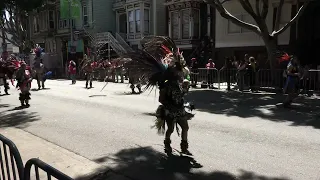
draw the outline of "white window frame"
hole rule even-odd
[[[144,20],[143,19],[144,27],[144,33],[150,33],[150,8],[144,8]],[[146,9],[148,12],[147,16],[146,15]],[[149,17],[148,18],[148,20],[145,19],[145,17]],[[146,28],[147,26],[147,30],[146,32]]]
[[[70,20],[68,19],[60,19],[60,11],[59,10],[57,14],[58,14],[57,18],[59,23],[58,28],[59,30],[66,29],[70,28],[69,24]],[[73,27],[75,27],[75,21],[73,18],[71,21]]]
[[[82,6],[82,11],[83,25],[85,26],[89,26],[89,20],[88,11],[88,7],[84,2]]]
[[[136,32],[135,29],[135,9],[129,9],[127,13],[127,17],[128,27],[129,30],[128,33],[135,33]],[[131,11],[133,15],[133,19],[131,21],[130,19],[130,15],[129,17],[130,13]],[[130,27],[130,23],[133,23],[133,30],[131,31]]]
[[[135,33],[141,33],[142,29],[141,31],[141,9],[139,8],[135,8],[134,11],[134,17],[135,29]],[[139,15],[139,20],[137,20],[137,10],[139,13],[138,12]],[[139,27],[139,29],[137,28]],[[138,25],[139,23],[139,26]]]
[[[190,39],[190,30],[191,32],[190,26],[191,22],[190,19],[191,13],[191,9],[189,8],[185,8],[187,9],[182,9],[179,11],[180,21],[180,38],[183,39]],[[188,22],[187,27],[188,25],[188,36],[186,37],[183,36],[183,28],[184,30],[183,25],[183,12],[185,11],[189,12]]]
[[[55,23],[56,25],[55,20],[55,11],[51,10],[49,10],[48,13],[48,29],[50,29],[52,29],[50,30],[55,29],[56,26]],[[53,27],[51,28],[50,26],[50,22],[53,22]],[[50,14],[52,11],[52,19],[50,19]]]
[[[177,40],[181,39],[181,26],[180,28],[181,24],[181,12],[178,10],[174,10],[176,11],[169,11],[170,15],[170,19],[171,25],[170,24],[171,31],[171,35],[172,37],[170,37],[174,39],[172,40]],[[173,23],[173,13],[178,13],[178,24],[177,28],[178,26],[178,31],[179,33],[177,38],[174,38],[173,36],[174,32]]]

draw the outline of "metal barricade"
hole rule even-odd
[[[33,165],[34,167],[36,180],[40,180],[40,177],[39,168],[43,170],[46,174],[47,175],[47,179],[49,180],[53,177],[59,180],[73,180],[72,178],[66,175],[58,170],[47,164],[39,159],[34,158],[32,159],[28,160],[25,166],[25,180],[30,180],[31,178],[31,169]]]
[[[2,135],[0,133],[0,179],[3,180],[18,180],[16,179],[23,180],[24,178],[24,168],[22,160],[19,152],[16,146],[13,142]]]
[[[300,84],[303,91],[307,92],[311,92],[320,93],[320,70],[309,70],[307,76],[303,78],[301,84]]]
[[[258,83],[260,88],[272,88],[281,89],[285,86],[284,85],[286,78],[284,74],[285,69],[272,69],[274,70],[268,69],[260,69],[258,72]]]
[[[230,88],[235,88],[233,87],[237,86],[238,79],[237,78],[238,70],[234,68],[230,69],[220,69],[218,73],[218,79],[219,77],[218,85],[218,89],[224,88],[228,88],[228,83],[230,83]]]
[[[200,85],[209,86],[215,87],[218,86],[219,82],[219,71],[217,69],[213,68],[198,68],[196,74],[194,74],[194,78],[196,78],[198,83],[199,82],[202,84]]]

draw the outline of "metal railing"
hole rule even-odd
[[[204,86],[211,86],[215,87],[219,89],[224,88],[228,86],[228,84],[233,87],[237,87],[239,89],[255,86],[257,88],[270,88],[279,89],[283,88],[286,81],[286,78],[283,69],[276,69],[272,70],[268,69],[261,69],[255,72],[244,70],[240,71],[236,69],[220,69],[222,70],[215,69],[199,68],[191,70],[191,84],[195,85],[200,84]],[[308,70],[308,76],[301,77],[300,84],[301,89],[305,89],[309,91],[320,92],[320,70]]]
[[[31,178],[31,170],[33,165],[34,167],[36,180],[40,180],[40,177],[39,168],[45,172],[46,172],[47,178],[49,180],[53,177],[59,180],[73,180],[72,178],[68,176],[56,169],[44,162],[39,159],[34,158],[29,160],[28,160],[25,166],[25,180],[30,180]]]
[[[12,141],[0,134],[0,179],[3,180],[11,180],[24,179],[24,168],[22,160],[19,152],[16,146]]]
[[[74,180],[68,176],[39,159],[34,158],[27,161],[25,168],[18,149],[14,143],[10,140],[4,136],[0,134],[0,180],[31,180],[31,170],[34,165],[36,180],[40,180],[39,168],[43,170],[46,174],[48,180],[51,180],[53,177],[59,180]]]
[[[133,50],[127,43],[119,33],[116,33],[116,39],[126,51],[127,52],[133,52]]]

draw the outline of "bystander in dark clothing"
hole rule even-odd
[[[250,83],[250,88],[252,92],[257,91],[257,75],[258,69],[256,61],[254,57],[250,57],[249,60],[248,70],[247,70],[249,75]]]
[[[221,70],[225,70],[226,74],[225,72],[226,75],[227,89],[229,92],[231,89],[231,70],[233,66],[233,64],[230,58],[228,57],[226,57],[224,66],[223,66]]]
[[[208,60],[208,64],[207,62],[206,67],[208,70],[208,74],[207,72],[208,76],[208,82],[209,88],[213,88],[213,83],[214,83],[213,79],[214,81],[214,76],[215,64],[211,58]]]
[[[238,68],[237,77],[238,81],[237,84],[239,88],[240,91],[243,91],[244,90],[245,80],[245,76],[248,64],[244,61],[246,60],[242,60],[239,65]]]
[[[192,58],[191,61],[191,83],[192,87],[196,87],[198,78],[197,77],[199,72],[198,70],[199,66],[198,62],[196,58]]]
[[[300,78],[299,65],[297,58],[292,58],[290,62],[287,67],[287,80],[284,89],[285,92],[288,92],[288,95],[286,99],[284,100],[283,105],[286,107],[288,107],[299,94],[299,82]]]

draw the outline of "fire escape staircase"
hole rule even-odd
[[[105,46],[103,45],[109,44],[111,48],[115,51],[117,55],[121,57],[125,54],[129,52],[132,52],[133,50],[121,36],[117,33],[116,32],[116,37],[113,36],[112,33],[108,32],[97,33],[94,35],[88,31],[84,28],[85,33],[87,34],[91,41],[93,46],[99,55],[99,51]]]

